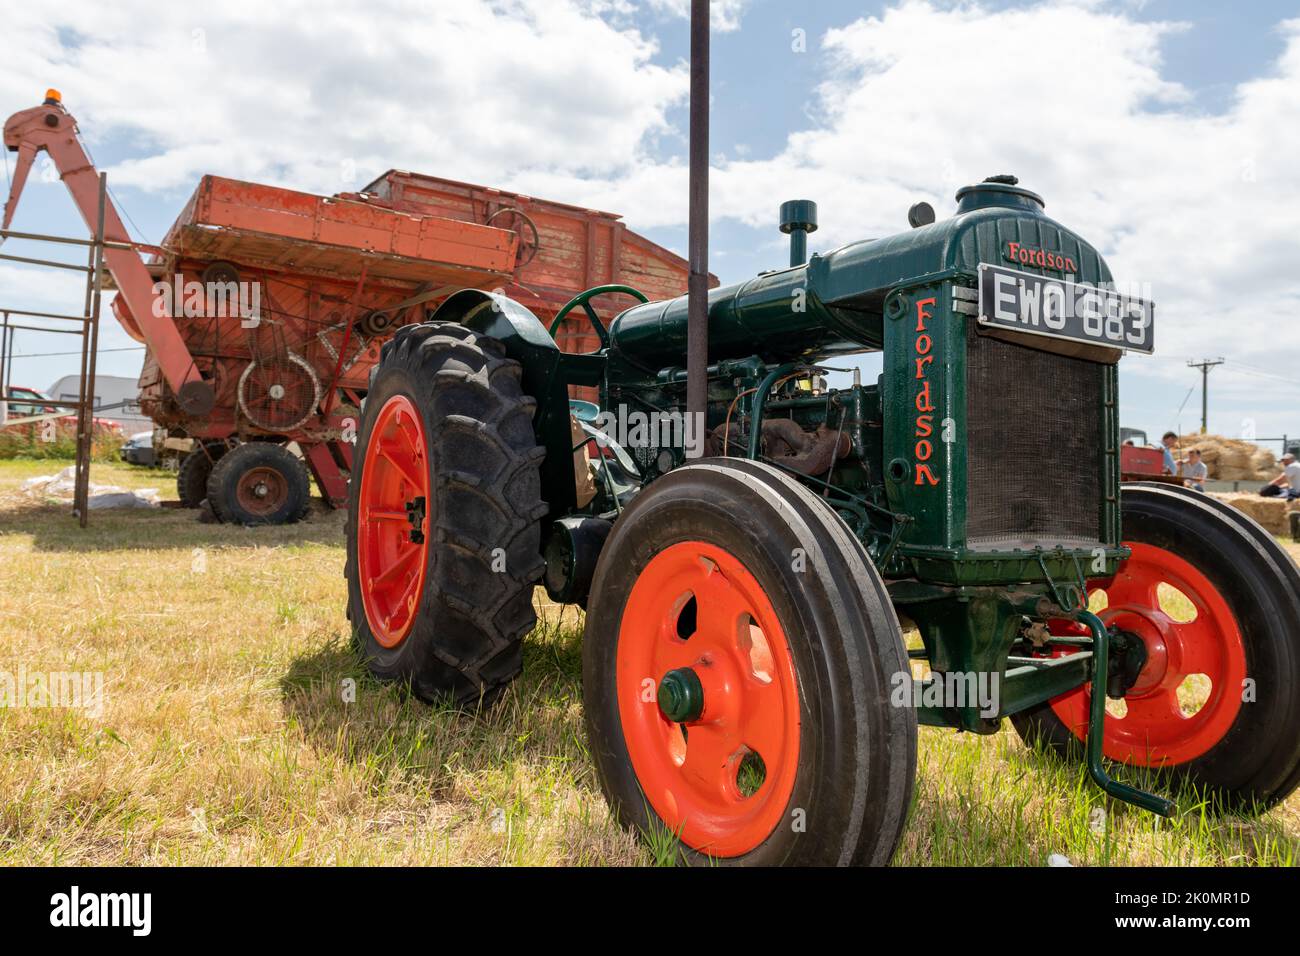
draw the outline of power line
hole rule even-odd
[[[1294,377],[1290,377],[1251,365],[1234,360],[1234,370],[1244,370],[1244,374],[1255,377],[1261,377],[1283,382],[1294,385],[1298,383]]]
[[[111,199],[124,216],[129,224],[134,227],[141,243],[149,245],[148,238],[142,229],[138,226],[130,215],[129,211],[107,184],[105,187]],[[77,135],[78,142],[85,151],[92,166],[99,168],[88,145],[81,136]]]
[[[65,356],[80,355],[81,351],[69,351],[65,352],[33,353],[27,353],[15,352],[11,354],[16,358],[39,357],[60,357]],[[137,346],[135,347],[127,347],[103,349],[98,349],[96,354],[102,354],[116,352],[144,351],[145,346]]]

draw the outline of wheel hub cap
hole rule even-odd
[[[240,506],[251,514],[263,516],[272,514],[282,506],[289,494],[289,485],[284,476],[274,468],[266,467],[255,467],[240,476],[236,484],[235,491],[237,501]]]
[[[691,667],[673,669],[665,674],[659,685],[657,700],[661,712],[667,720],[677,723],[687,723],[699,718],[704,709],[704,691],[698,675]]]

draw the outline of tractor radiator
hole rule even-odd
[[[973,322],[969,326],[966,373],[968,446],[967,457],[967,546],[976,550],[1000,550],[1016,547],[1094,546],[1102,539],[1103,429],[1104,365],[1027,347],[977,333]]]

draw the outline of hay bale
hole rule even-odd
[[[1255,469],[1256,477],[1262,481],[1270,481],[1280,473],[1281,467],[1273,453],[1265,449],[1259,449],[1252,457],[1252,465]]]
[[[1180,437],[1176,457],[1184,457],[1191,448],[1199,448],[1211,479],[1229,481],[1237,480],[1266,482],[1276,477],[1280,470],[1273,453],[1250,442],[1211,434],[1206,435],[1193,434]]]
[[[1291,502],[1278,498],[1265,498],[1253,493],[1241,492],[1215,493],[1212,496],[1227,503],[1251,517],[1270,533],[1280,535],[1287,533],[1289,527],[1288,510],[1294,510],[1300,502]]]

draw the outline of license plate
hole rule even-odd
[[[1153,350],[1154,304],[1149,301],[1121,294],[1114,290],[1088,284],[1072,282],[982,263],[979,267],[979,323],[984,326],[1151,354]]]

